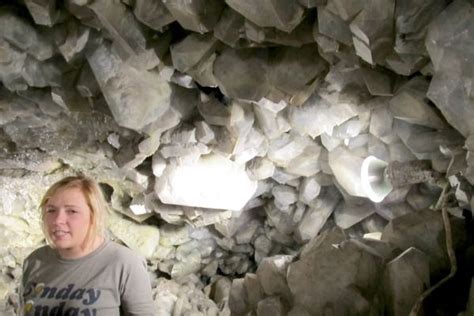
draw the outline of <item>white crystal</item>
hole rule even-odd
[[[118,238],[126,244],[127,246],[136,251],[146,258],[152,258],[154,253],[158,246],[160,237],[159,230],[156,226],[146,225],[140,225],[122,217],[115,213],[112,214],[108,219],[109,230]]]
[[[168,165],[163,174],[158,180],[155,186],[155,190],[162,202],[169,204],[174,204],[219,209],[238,210],[242,209],[256,191],[258,182],[250,180],[243,167],[219,155],[213,154],[201,157],[197,162],[178,165]]]
[[[318,182],[316,178],[312,177],[307,177],[309,178],[304,178],[299,188],[299,200],[305,204],[309,204],[312,200],[318,196],[321,190],[321,186]]]
[[[345,189],[348,194],[361,197],[366,197],[366,194],[361,185],[361,170],[363,158],[356,155],[344,147],[339,147],[329,153],[329,164],[334,175],[339,184]]]

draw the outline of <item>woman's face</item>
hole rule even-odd
[[[91,224],[91,211],[84,195],[80,189],[75,187],[63,188],[59,190],[53,195],[49,199],[45,205],[44,210],[45,214],[44,218],[48,232],[53,242],[61,257],[70,259],[81,257],[86,253],[84,243]]]

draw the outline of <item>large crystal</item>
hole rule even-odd
[[[242,40],[243,34],[244,21],[245,21],[244,17],[229,7],[226,7],[222,13],[221,17],[219,21],[214,28],[214,36],[221,41],[230,46],[233,47],[237,46]]]
[[[136,0],[135,2],[134,11],[133,11],[138,20],[145,24],[154,30],[161,31],[163,27],[169,24],[175,20],[175,19],[168,10],[161,0]]]
[[[275,48],[272,53],[269,63],[270,66],[268,76],[270,83],[274,88],[284,92],[296,99],[299,92],[312,88],[312,82],[317,81],[326,68],[326,64],[318,55],[317,45],[306,45],[296,48]],[[306,100],[298,98],[300,102]]]
[[[321,230],[341,199],[339,192],[333,185],[329,187],[323,187],[317,199],[315,199],[311,202],[299,224],[295,232],[296,238],[301,241],[304,242],[308,241],[318,235]]]
[[[257,182],[249,179],[245,171],[242,166],[218,155],[211,154],[202,157],[197,161],[193,163],[187,163],[180,165],[168,165],[163,174],[156,183],[155,190],[160,199],[165,203],[192,206],[221,209],[238,210],[242,209],[257,189]]]
[[[45,60],[53,56],[53,47],[49,40],[45,35],[41,33],[26,21],[15,15],[12,11],[8,11],[6,6],[0,9],[0,37],[6,40],[20,50],[29,54],[41,61]]]
[[[436,105],[450,124],[466,137],[474,132],[474,71],[472,66],[474,62],[474,44],[473,40],[474,28],[472,21],[474,17],[474,5],[469,1],[458,0],[452,3],[440,14],[434,19],[429,28],[425,43],[435,69],[435,73],[430,85],[427,95]]]
[[[36,24],[42,25],[51,26],[56,23],[60,15],[57,7],[56,0],[26,0],[25,3],[34,20]]]
[[[335,126],[340,124],[357,114],[354,107],[346,103],[330,103],[326,100],[322,99],[316,92],[301,106],[291,108],[289,114],[289,120],[294,129],[301,134],[306,134],[314,138],[325,132],[332,135],[332,131]]]
[[[135,130],[139,130],[163,115],[170,105],[170,99],[172,91],[169,84],[163,81],[156,72],[137,69],[123,62],[119,57],[114,54],[108,46],[102,45],[95,50],[92,54],[88,55],[88,60],[115,119],[119,125]]]
[[[302,21],[304,10],[296,1],[274,0],[261,0],[257,1],[247,0],[226,0],[227,5],[244,16],[246,18],[256,24],[263,27],[274,27],[284,31],[289,32],[297,26]]]
[[[362,197],[366,197],[367,195],[362,186],[361,169],[364,158],[344,147],[341,146],[328,153],[329,165],[337,181],[344,189],[350,195]]]
[[[419,296],[429,287],[430,281],[429,261],[427,256],[421,251],[415,248],[411,247],[394,259],[388,263],[384,272],[384,291],[387,302],[386,309],[389,315],[400,316],[409,315]]]
[[[217,45],[217,40],[209,34],[202,35],[198,34],[190,34],[184,39],[170,48],[173,64],[180,72],[187,72],[197,65],[201,61],[208,58],[214,51]]]
[[[124,218],[117,214],[113,213],[109,218],[108,226],[113,235],[146,258],[151,258],[158,246],[160,237],[159,229],[155,226],[147,225],[140,225]]]
[[[222,0],[180,0],[162,0],[163,3],[183,28],[197,32],[202,34],[211,31],[215,24],[216,24],[225,5]]]
[[[320,33],[329,37],[346,45],[352,45],[351,36],[351,32],[348,23],[342,19],[342,18],[325,8],[319,8],[318,11],[318,28]]]
[[[107,1],[102,0],[92,2],[89,6],[94,12],[104,28],[106,28],[114,40],[114,46],[118,47],[120,55],[125,57],[124,59],[143,53],[146,48],[146,38],[137,20],[135,19],[133,14],[126,5],[115,1]]]
[[[289,265],[287,278],[288,284],[295,301],[295,305],[300,305],[313,315],[323,315],[327,312],[331,311],[333,315],[354,314],[354,308],[360,309],[359,314],[369,314],[370,303],[378,287],[378,282],[383,266],[383,259],[377,255],[366,246],[354,240],[344,241],[344,237],[335,229],[318,236],[314,242],[310,242],[309,246],[298,261],[294,262]]]
[[[415,77],[398,89],[393,98],[389,100],[390,106],[390,110],[395,118],[406,121],[410,123],[430,127],[436,129],[443,129],[447,128],[446,123],[441,119],[437,113],[425,100],[429,82],[422,77]]]
[[[350,29],[352,33],[353,42],[357,55],[371,65],[384,63],[384,58],[391,52],[394,35],[393,28],[393,23],[395,7],[395,0],[368,0],[362,10],[350,24]]]
[[[399,54],[409,54],[424,55],[426,52],[424,41],[429,24],[433,18],[437,16],[444,8],[446,4],[446,0],[398,0],[395,10],[395,31],[396,33],[394,50]]]
[[[359,205],[350,203],[342,202],[337,208],[334,213],[335,222],[340,228],[345,229],[349,228],[373,214],[375,210],[373,203],[366,202]]]
[[[58,45],[59,50],[65,59],[66,61],[70,62],[78,58],[80,54],[84,49],[89,40],[90,29],[76,22],[75,20],[71,19],[65,23],[65,27],[63,28],[61,33],[57,32],[56,42]]]
[[[228,96],[233,98],[254,101],[258,101],[268,94],[269,86],[267,75],[268,51],[265,49],[246,49],[236,50],[228,48],[223,51],[216,59],[214,63],[214,74],[221,90]]]
[[[405,250],[411,247],[415,247],[425,253],[429,259],[430,272],[438,275],[447,269],[449,263],[447,254],[445,248],[445,237],[442,219],[440,214],[431,210],[420,210],[422,211],[413,212],[393,219],[386,227],[383,232],[382,239],[398,246],[401,250]],[[429,234],[423,233],[428,229],[431,233]]]
[[[262,260],[256,272],[261,285],[266,295],[278,295],[287,300],[287,302],[291,302],[291,297],[290,290],[287,284],[287,270],[288,266],[292,261],[294,257],[287,255],[279,255],[277,256],[269,257]]]

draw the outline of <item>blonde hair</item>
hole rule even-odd
[[[47,242],[50,247],[54,248],[54,244],[46,226],[45,219],[45,207],[50,198],[62,189],[71,188],[79,188],[83,194],[91,211],[90,226],[82,247],[87,248],[92,245],[92,244],[97,237],[104,237],[105,233],[105,221],[109,208],[99,185],[96,181],[83,175],[65,177],[54,184],[47,190],[42,199],[40,205],[41,213],[42,229]]]

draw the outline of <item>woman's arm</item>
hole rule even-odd
[[[150,278],[147,269],[145,260],[134,255],[131,257],[127,258],[128,262],[125,276],[121,279],[125,282],[120,285],[121,289],[121,308],[126,315],[135,316],[149,316],[156,315],[156,308],[153,301]]]

